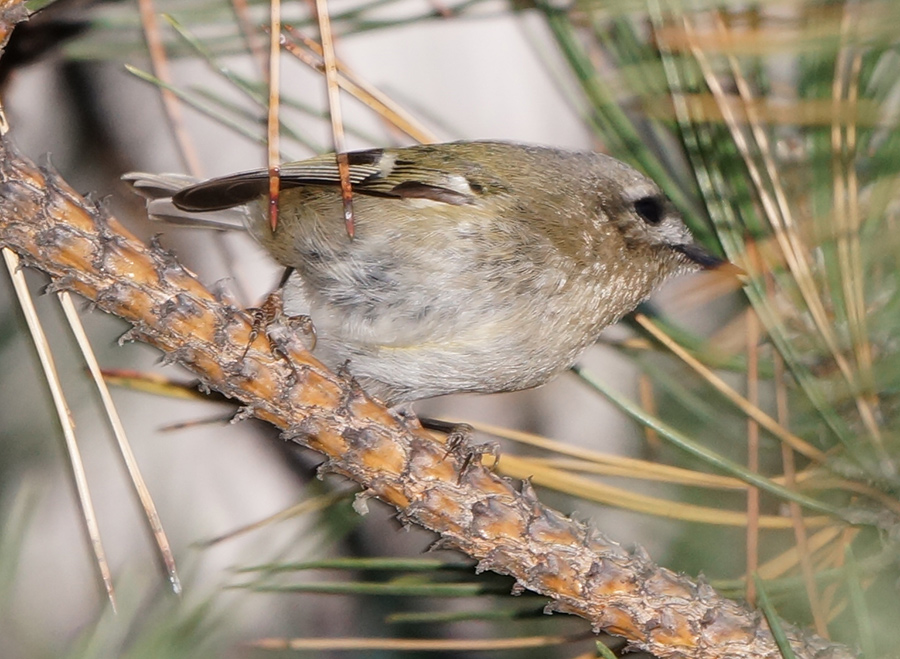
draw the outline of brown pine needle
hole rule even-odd
[[[155,504],[143,478],[136,458],[131,448],[125,429],[97,361],[91,345],[69,292],[60,292],[58,296],[67,319],[96,386],[99,394],[135,491],[141,503],[174,593],[180,594],[182,589],[170,543],[163,527]]]
[[[10,249],[5,247],[1,250],[21,308],[33,340],[56,410],[62,429],[86,528],[104,588],[113,611],[117,610],[116,599],[110,570],[103,545],[80,451],[76,440],[73,420],[63,392],[52,354],[21,269],[19,257]]]
[[[603,453],[530,433],[468,420],[449,419],[454,423],[466,423],[477,431],[574,458],[575,462],[562,459],[532,459],[555,467],[600,474],[618,476],[622,475],[645,480],[651,480],[675,484],[742,490],[747,488],[747,484],[736,478],[715,474],[711,474],[624,456]]]
[[[501,639],[419,639],[397,638],[266,638],[253,642],[251,646],[269,650],[309,650],[326,651],[330,650],[401,651],[448,651],[465,652],[511,650],[553,646],[582,641],[588,638],[583,634],[571,636],[537,636]]]
[[[802,510],[796,502],[788,502],[788,508],[793,524],[794,535],[800,568],[804,579],[804,584],[817,632],[827,638],[827,624],[814,573],[806,530],[803,525]],[[773,355],[777,421],[786,428],[789,420],[788,398],[784,362],[780,354],[776,350]],[[781,448],[785,485],[792,489],[796,487],[796,474],[794,452],[783,442]],[[767,274],[765,284],[770,295],[774,285],[771,274]]]
[[[545,458],[523,457],[521,459],[533,464],[538,468],[548,467],[563,470],[603,476],[627,478],[639,481],[659,482],[664,484],[688,486],[723,490],[742,491],[748,488],[747,484],[735,478],[704,473],[676,467],[631,459],[636,465],[607,464],[567,458]],[[609,456],[613,460],[618,456]]]
[[[385,94],[361,78],[339,59],[335,59],[335,64],[337,71],[337,82],[340,88],[374,111],[390,124],[420,143],[430,143],[439,141],[436,136],[409,112]],[[299,60],[314,70],[324,73],[325,67],[322,47],[312,39],[304,35],[292,26],[285,26],[285,30],[295,39],[302,43],[310,52],[304,50],[293,43],[287,42],[284,47]]]
[[[175,94],[168,88],[173,82],[163,41],[160,35],[159,25],[153,0],[138,0],[138,4],[141,22],[150,57],[154,76],[166,85],[159,88],[167,119],[178,146],[186,168],[193,176],[200,177],[202,168],[195,146],[185,126],[181,104]]]
[[[327,0],[314,0],[321,42],[328,101],[332,130],[334,149],[339,173],[345,225],[348,236],[353,239],[355,233],[349,163],[346,153],[337,69],[335,52]]]
[[[641,373],[638,379],[640,403],[643,408],[650,414],[657,415],[652,379],[646,373]],[[658,453],[661,447],[661,442],[657,433],[653,428],[646,427],[643,429],[647,444],[654,453]]]
[[[247,48],[253,59],[259,67],[259,71],[265,75],[266,67],[266,52],[261,40],[259,32],[256,30],[250,18],[248,0],[230,0],[239,26]]]
[[[102,369],[102,374],[107,384],[169,398],[210,402],[210,395],[199,391],[197,380],[189,381],[179,381],[157,373],[127,369]]]
[[[269,28],[270,44],[268,64],[268,86],[269,90],[267,120],[267,165],[269,174],[268,205],[270,227],[273,232],[277,229],[279,208],[278,202],[280,187],[279,106],[280,100],[280,48],[282,39],[281,26],[280,0],[271,0],[270,7],[270,24]]]

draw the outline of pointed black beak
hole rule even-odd
[[[743,269],[724,259],[712,254],[702,247],[694,243],[689,244],[677,245],[671,246],[674,250],[682,254],[705,270],[713,270],[726,274],[736,276],[739,278],[746,277],[746,273]]]
[[[704,269],[714,269],[727,263],[725,260],[712,254],[702,247],[694,243],[689,244],[673,245],[672,248],[685,256],[691,261]]]

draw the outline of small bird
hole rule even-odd
[[[621,319],[672,275],[711,268],[725,263],[696,244],[677,210],[653,181],[626,164],[606,155],[486,140],[348,152],[355,235],[351,238],[345,226],[339,174],[334,153],[285,164],[280,169],[279,219],[273,231],[268,216],[268,170],[260,169],[200,182],[174,175],[125,175],[147,199],[151,216],[221,227],[237,219],[277,262],[293,270],[283,290],[285,313],[311,319],[317,338],[314,354],[332,369],[345,365],[368,392],[391,406],[457,392],[492,393],[530,388],[544,383],[571,366],[605,327]]]

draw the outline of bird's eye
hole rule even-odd
[[[664,207],[660,197],[648,196],[640,199],[634,202],[634,208],[638,215],[646,222],[651,225],[657,225],[664,219]]]

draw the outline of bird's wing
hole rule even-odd
[[[429,167],[403,158],[403,150],[373,149],[348,153],[349,178],[354,193],[397,198],[422,198],[455,205],[472,203],[476,195],[465,176],[448,170],[444,167]],[[259,169],[210,180],[184,188],[173,196],[173,202],[178,208],[188,211],[214,211],[245,204],[267,194],[269,183],[269,170]],[[281,190],[308,185],[335,186],[340,185],[340,174],[335,154],[324,154],[310,159],[282,164],[279,173]]]

